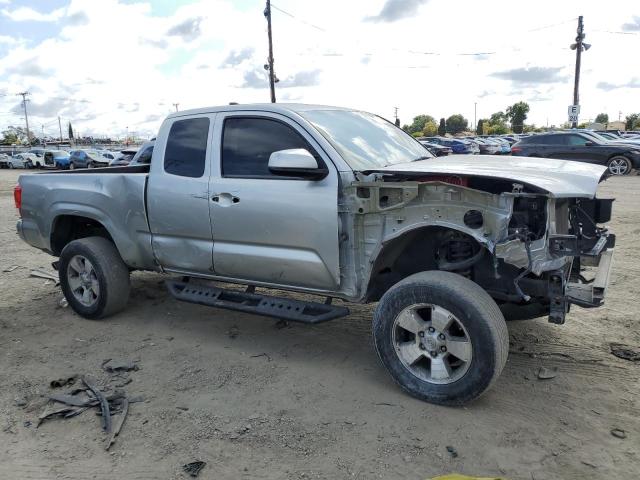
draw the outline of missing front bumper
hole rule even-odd
[[[597,267],[596,275],[589,281],[567,281],[566,277],[560,270],[550,277],[549,286],[549,296],[551,300],[549,318],[550,323],[563,324],[571,303],[584,308],[593,308],[601,306],[604,302],[604,298],[608,287],[613,262],[614,248],[605,249],[597,256],[591,256],[581,257],[581,264]]]

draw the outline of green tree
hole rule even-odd
[[[494,124],[490,125],[488,132],[488,134],[493,135],[500,135],[509,133],[509,129],[507,127],[504,123],[500,123],[498,124]]]
[[[459,133],[466,130],[468,126],[468,121],[460,114],[455,114],[446,119],[446,132],[453,134]]]
[[[16,144],[25,143],[27,138],[26,131],[23,127],[8,126],[7,129],[2,132],[2,138],[1,143],[6,144]]]
[[[524,128],[524,123],[527,117],[527,115],[530,109],[529,105],[525,102],[520,101],[516,103],[511,106],[507,107],[505,115],[510,121],[512,129],[515,133],[522,133]]]
[[[438,127],[435,121],[428,121],[425,125],[421,133],[425,136],[435,136],[438,132]]]
[[[638,113],[632,113],[634,114],[627,115],[625,119],[625,130],[631,130],[640,129],[640,114]]]
[[[427,122],[435,122],[435,120],[432,116],[423,114],[414,117],[412,124],[408,126],[408,133],[422,132]]]
[[[478,135],[482,135],[484,134],[484,130],[483,128],[485,123],[489,124],[489,121],[485,119],[479,119],[476,128],[476,134]]]
[[[422,132],[414,132],[410,134],[412,137],[417,138],[424,136]]]
[[[446,134],[446,123],[444,118],[441,118],[439,124],[438,131],[438,135],[443,136]]]
[[[68,136],[70,140],[73,140],[74,138],[74,134],[71,123],[69,121],[68,128]]]
[[[491,125],[498,124],[502,124],[506,122],[507,118],[504,112],[501,111],[493,113],[490,117],[489,122]]]
[[[605,125],[609,123],[609,118],[607,113],[601,113],[597,115],[595,119],[595,123],[605,124],[603,125]]]

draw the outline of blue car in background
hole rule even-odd
[[[442,137],[426,137],[425,140],[434,143],[451,148],[454,154],[470,154],[474,153],[476,154],[480,153],[478,145],[465,140],[459,139],[450,138]]]
[[[45,167],[51,167],[59,169],[68,169],[69,167],[70,154],[63,150],[46,150],[43,155]]]

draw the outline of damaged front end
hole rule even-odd
[[[549,322],[563,324],[572,303],[588,309],[602,305],[610,274],[616,235],[611,234],[606,227],[600,226],[610,221],[613,199],[601,199],[570,198],[562,199],[537,197],[515,199],[513,213],[506,239],[496,245],[495,256],[510,264],[523,269],[514,280],[514,286],[521,299],[520,304],[536,302],[548,308]],[[543,207],[548,217],[544,234],[540,230]]]
[[[462,275],[479,284],[494,298],[508,318],[531,318],[547,315],[552,323],[563,323],[572,303],[586,308],[602,305],[608,281],[615,238],[602,224],[610,220],[613,200],[590,198],[557,196],[534,185],[480,177],[413,174],[404,173],[359,175],[349,188],[345,208],[351,214],[357,241],[352,247],[360,256],[364,284],[368,286],[364,300],[375,300],[399,279],[416,272],[435,269],[451,271]],[[596,267],[595,274],[590,274],[591,267]]]

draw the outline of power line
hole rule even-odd
[[[314,24],[297,17],[290,13],[276,6],[275,4],[271,3],[271,7],[295,20],[299,21],[300,22],[313,28],[326,33],[328,31],[327,30]]]

